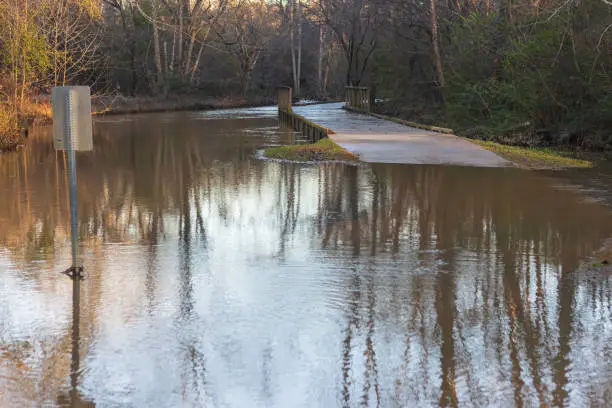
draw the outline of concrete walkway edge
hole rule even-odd
[[[336,133],[330,136],[332,140],[347,150],[360,156],[362,161],[370,163],[427,164],[453,165],[483,167],[506,167],[513,166],[510,162],[487,150],[467,140],[451,134],[441,133],[408,126],[362,113],[356,113],[343,109],[343,103],[315,105],[300,107],[295,107],[294,111],[314,122],[331,129]]]

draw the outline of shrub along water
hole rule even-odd
[[[460,135],[526,146],[572,145],[590,149],[612,148],[612,7],[603,0],[581,1],[554,0],[543,2],[517,0],[510,2],[457,2],[457,8],[452,6],[438,8],[443,78],[435,73],[435,56],[426,45],[426,35],[419,42],[419,26],[408,28],[399,22],[397,27],[405,38],[412,38],[415,45],[399,40],[408,50],[402,51],[399,45],[386,45],[375,61],[378,93],[388,95],[392,101],[377,106],[378,111],[414,120],[451,127]]]
[[[541,16],[527,16],[519,23],[512,24],[507,20],[500,24],[499,14],[483,17],[473,14],[451,29],[453,40],[448,49],[448,82],[446,92],[448,120],[456,128],[477,136],[530,145],[568,144],[600,149],[612,143],[612,77],[609,72],[611,65],[610,42],[600,35],[610,23],[609,7],[598,1],[570,5],[555,15],[553,10]]]
[[[4,108],[0,104],[0,152],[14,149],[19,143],[18,131],[17,122],[17,118],[15,114],[11,113],[8,109]]]

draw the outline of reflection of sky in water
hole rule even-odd
[[[552,188],[548,178],[509,169],[478,169],[426,166],[293,166],[253,159],[252,152],[271,137],[269,121],[213,122],[203,136],[198,121],[173,123],[167,114],[155,122],[149,117],[135,117],[124,135],[114,122],[100,125],[95,154],[80,157],[80,209],[88,278],[82,283],[79,393],[100,406],[324,407],[365,404],[385,406],[504,406],[566,403],[575,407],[610,403],[612,321],[609,278],[581,279],[575,268],[612,233],[610,211],[569,191]],[[66,268],[70,254],[64,230],[68,227],[64,185],[55,178],[55,156],[45,139],[33,139],[31,148],[1,169],[0,193],[19,190],[20,202],[5,202],[0,209],[0,385],[0,406],[54,405],[70,389],[71,337],[71,282],[57,272]]]

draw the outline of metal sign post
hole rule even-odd
[[[73,312],[72,333],[71,373],[71,379],[70,400],[73,406],[85,406],[76,403],[81,400],[78,391],[80,360],[80,284],[80,280],[73,278],[73,303],[72,308]]]
[[[77,86],[75,87],[54,87],[52,91],[54,138],[54,146],[56,150],[66,151],[70,206],[71,232],[72,266],[64,272],[73,278],[82,277],[83,267],[79,260],[78,243],[77,185],[76,166],[76,151],[88,151],[93,150],[90,88],[86,86]]]

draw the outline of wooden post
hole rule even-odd
[[[278,107],[279,111],[288,112],[292,112],[292,88],[288,87],[280,87],[277,89],[278,101]]]
[[[346,86],[346,101],[345,103],[348,107],[368,112],[370,111],[370,93],[369,88],[365,87],[358,87]]]
[[[363,88],[359,88],[358,90],[357,88],[358,98],[358,107],[361,111],[362,110],[364,109],[363,98]]]
[[[311,143],[315,143],[324,138],[328,137],[328,131],[325,129],[309,121],[305,118],[292,112],[291,103],[291,98],[292,90],[288,87],[281,87],[277,89],[278,95],[278,105],[280,122],[285,124],[295,132],[301,132]],[[351,102],[354,106],[356,100],[353,92],[350,97]]]

